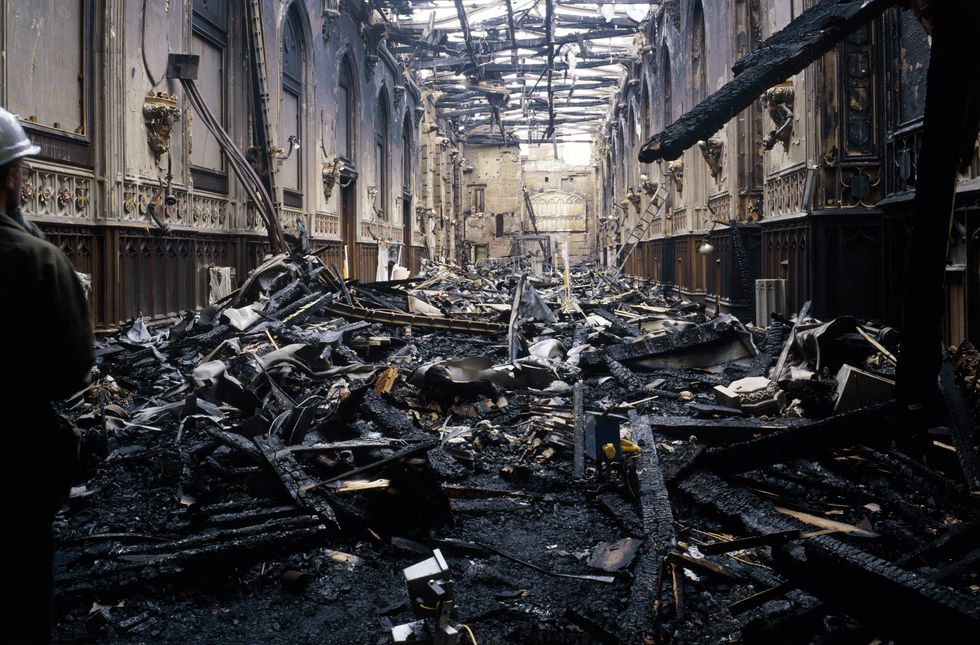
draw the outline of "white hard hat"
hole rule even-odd
[[[17,118],[7,110],[0,108],[0,167],[20,158],[40,153],[40,148],[31,142]]]

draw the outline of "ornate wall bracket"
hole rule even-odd
[[[324,163],[321,172],[322,183],[325,200],[329,201],[331,197],[334,188],[340,178],[341,166],[341,160],[336,156],[333,161]]]
[[[324,8],[322,15],[321,35],[324,43],[328,43],[330,39],[333,30],[341,15],[339,11],[335,8]]]
[[[356,180],[358,176],[358,172],[351,162],[340,156],[335,156],[333,160],[323,164],[321,171],[321,176],[324,194],[326,201],[331,198],[334,188],[338,183],[343,187],[347,186],[352,182]]]
[[[637,213],[639,213],[641,209],[641,199],[640,194],[634,191],[632,187],[627,191],[626,199],[633,206]]]
[[[705,162],[708,165],[710,173],[713,179],[718,180],[722,173],[723,168],[722,163],[722,156],[724,145],[720,139],[713,137],[707,140],[702,140],[698,142],[698,147]]]
[[[677,189],[678,193],[683,193],[684,165],[683,160],[678,159],[678,160],[668,162],[666,172],[667,175],[671,178]]]
[[[147,129],[147,138],[150,149],[157,161],[165,153],[169,152],[172,128],[174,123],[180,119],[181,111],[177,104],[177,96],[164,92],[150,92],[145,99],[143,109],[144,124]]]
[[[379,56],[375,54],[365,54],[365,65],[366,77],[369,79],[373,78],[374,73],[378,60],[379,60]]]
[[[787,150],[793,131],[793,126],[795,91],[791,82],[786,82],[775,86],[766,91],[762,96],[763,105],[775,127],[770,133],[763,138],[763,145],[766,150],[771,150],[777,142],[781,142]]]
[[[387,25],[382,22],[374,22],[374,18],[372,18],[373,24],[362,27],[361,36],[365,46],[365,63],[366,75],[368,79],[372,78],[379,58],[378,52],[381,44],[388,36]]]

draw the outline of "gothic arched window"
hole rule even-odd
[[[294,3],[287,13],[282,26],[281,51],[282,87],[280,109],[279,138],[284,154],[289,156],[283,161],[281,168],[281,178],[284,191],[284,202],[293,206],[299,206],[298,197],[302,190],[301,170],[302,166],[302,150],[300,145],[303,117],[303,106],[304,46],[302,35],[302,25],[298,12],[299,3]]]

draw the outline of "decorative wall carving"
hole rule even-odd
[[[826,185],[824,202],[817,205],[832,208],[872,208],[882,196],[881,175],[880,167],[876,164],[870,164],[852,165],[847,164],[824,168],[824,180]]]
[[[713,219],[718,219],[729,220],[735,218],[732,209],[732,198],[730,193],[723,193],[708,198],[708,208],[712,213]]]
[[[341,15],[338,9],[334,8],[325,8],[322,13],[321,35],[324,43],[328,43],[330,39],[333,29]]]
[[[314,214],[313,223],[313,237],[335,237],[339,236],[340,219],[337,215],[319,212]]]
[[[802,167],[778,176],[768,178],[764,185],[764,201],[765,205],[764,214],[765,218],[782,215],[801,214],[804,210],[803,198],[806,179],[806,167]]]
[[[770,150],[779,142],[783,142],[784,148],[788,149],[793,130],[795,92],[792,82],[785,82],[769,89],[762,95],[763,105],[775,127],[770,133],[763,138],[763,145],[766,150]]]
[[[874,54],[872,50],[872,30],[867,24],[856,30],[842,42],[842,67],[840,75],[842,80],[843,132],[842,149],[846,158],[871,157],[877,154],[874,122],[875,90],[873,70],[874,66]]]
[[[722,141],[715,137],[706,140],[702,140],[697,143],[702,156],[709,168],[709,171],[713,179],[718,180],[722,172],[722,156],[724,145]]]
[[[170,141],[173,124],[181,118],[181,111],[177,104],[177,96],[163,92],[150,92],[144,101],[143,110],[144,123],[147,130],[147,138],[150,149],[156,160],[170,149]]]
[[[578,194],[554,190],[550,190],[533,194],[530,199],[540,231],[585,230],[586,200]]]
[[[266,227],[262,218],[258,211],[252,203],[248,203],[245,208],[244,217],[244,229],[250,232],[265,234],[266,232]]]
[[[196,228],[211,229],[218,229],[223,230],[227,228],[228,221],[227,214],[227,202],[222,199],[218,199],[194,195],[191,198],[191,225]]]
[[[339,181],[344,185],[352,181],[351,176],[356,179],[357,173],[350,164],[337,155],[331,162],[324,163],[321,170],[321,177],[325,200],[329,201],[332,195],[334,188]]]
[[[677,160],[668,162],[666,172],[672,179],[678,193],[683,194],[684,164],[682,159]]]
[[[21,193],[21,209],[25,216],[32,217],[41,217],[64,218],[81,222],[86,221],[94,221],[94,212],[91,206],[91,195],[93,180],[88,177],[49,170],[33,166],[24,168],[24,177]]]

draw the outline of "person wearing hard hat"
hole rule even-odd
[[[31,142],[15,116],[0,107],[0,285],[3,295],[3,310],[0,314],[0,411],[3,415],[0,470],[3,480],[0,495],[3,500],[6,547],[3,551],[0,578],[9,590],[2,605],[3,639],[18,643],[48,642],[51,638],[53,573],[52,521],[68,496],[78,459],[78,434],[53,408],[52,404],[84,388],[94,361],[93,333],[86,296],[72,265],[60,250],[31,232],[30,224],[19,214],[23,159],[41,150]]]

